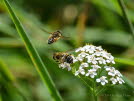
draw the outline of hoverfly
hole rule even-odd
[[[64,63],[65,62],[71,64],[73,63],[73,56],[70,54],[66,52],[57,52],[53,54],[53,59],[60,63]]]
[[[63,36],[61,31],[59,30],[56,31],[51,33],[42,28],[42,30],[50,34],[51,34],[48,39],[47,42],[49,44],[55,43],[57,41],[62,38],[64,39],[68,39],[70,37],[67,37]]]

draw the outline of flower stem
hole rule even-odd
[[[95,92],[93,92],[94,100],[94,101],[98,101],[97,96]]]
[[[97,99],[97,95],[95,89],[96,91],[96,83],[94,81],[93,87],[93,91],[94,101],[99,101]]]
[[[127,10],[123,0],[118,0],[118,3],[122,11],[123,15],[127,22],[130,28],[133,38],[134,40],[134,31],[133,26],[131,22],[128,17],[127,12]]]
[[[90,91],[94,91],[93,90],[84,79],[80,76],[77,77],[80,78],[83,82],[89,89]]]
[[[103,87],[103,88],[99,90],[96,94],[97,96],[101,93],[107,88],[105,87]]]
[[[94,96],[94,100],[97,101],[98,101],[97,96]]]

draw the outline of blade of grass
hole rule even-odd
[[[123,75],[124,82],[125,80],[125,85],[133,89],[134,89],[134,83],[126,77],[124,76]]]
[[[134,32],[133,25],[129,19],[127,14],[127,10],[123,0],[117,0],[120,7],[122,11],[124,17],[127,22],[133,37],[134,40]]]
[[[2,101],[2,96],[0,92],[0,101]]]
[[[28,99],[20,89],[20,88],[14,76],[10,71],[7,66],[3,61],[3,60],[0,59],[0,72],[2,76],[2,79],[0,79],[4,82],[2,83],[5,83],[4,86],[11,86],[11,87],[15,89],[13,90],[17,90],[15,91],[19,93],[17,94],[20,94],[23,98],[25,101],[30,101]]]
[[[8,80],[6,81],[14,82],[15,80],[15,79],[9,70],[4,62],[0,59],[0,73],[3,75],[4,79]]]
[[[13,11],[8,1],[9,0],[4,0],[4,2],[6,6],[13,21],[20,36],[24,42],[26,48],[32,61],[34,64],[40,76],[44,82],[46,86],[47,86],[49,91],[51,95],[55,101],[62,101],[61,97],[58,92],[57,89],[56,89],[54,84],[47,70],[40,57],[36,50],[32,44],[28,36],[24,30],[23,26],[22,25],[17,17]]]
[[[122,58],[115,58],[115,61],[122,64],[134,66],[134,60],[130,59]]]
[[[21,41],[14,38],[0,38],[0,47],[3,48],[3,47],[6,48],[12,48],[23,47],[24,45]]]

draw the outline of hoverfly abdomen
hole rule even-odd
[[[73,59],[71,55],[68,55],[65,60],[65,62],[69,63],[70,64],[74,63],[73,62]]]
[[[49,38],[48,40],[48,44],[52,44],[54,41],[54,39],[53,38]]]

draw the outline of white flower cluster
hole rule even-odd
[[[107,71],[109,76],[110,76],[110,81],[114,84],[118,83],[121,84],[125,83],[123,79],[120,77],[123,77],[121,73],[113,67],[107,66],[104,67],[106,71]]]
[[[114,59],[114,57],[109,53],[102,49],[100,46],[98,47],[91,45],[86,45],[86,46],[78,48],[75,52],[78,53],[79,51],[79,55],[76,57],[76,61],[82,61],[86,58],[88,63],[90,63],[94,65],[99,64],[105,64],[110,63],[115,64]]]
[[[59,63],[59,67],[63,69],[66,68],[67,68],[69,72],[71,69],[71,67],[69,63],[65,62],[60,64]]]
[[[96,81],[97,82],[102,84],[100,85],[105,85],[106,83],[119,84],[123,84],[124,82],[122,78],[122,76],[120,72],[113,67],[108,66],[114,64],[115,64],[114,59],[114,58],[111,54],[104,50],[99,46],[99,47],[92,45],[86,45],[83,47],[79,47],[81,48],[76,49],[77,56],[72,58],[75,58],[73,59],[73,63],[77,63],[81,65],[79,67],[78,69],[74,69],[76,70],[75,72],[75,76],[80,75],[87,76],[88,78],[88,75],[91,79],[95,79]],[[71,70],[70,64],[66,63],[59,64],[61,65],[59,66],[63,68],[68,68],[68,70]],[[102,72],[106,72],[104,74],[106,75],[101,75]]]

